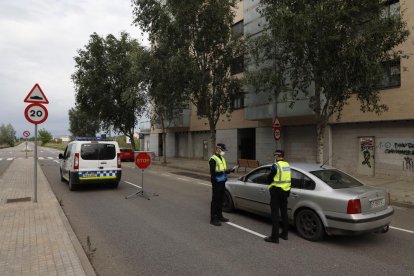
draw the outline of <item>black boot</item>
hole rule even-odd
[[[277,238],[271,237],[273,236],[269,236],[267,237],[266,237],[263,239],[267,242],[275,243],[279,243],[279,239]]]

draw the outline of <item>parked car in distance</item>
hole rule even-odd
[[[134,151],[132,149],[126,148],[121,148],[120,151],[120,155],[121,161],[129,161],[133,162],[134,160]]]
[[[291,189],[288,201],[288,214],[290,223],[295,226],[300,236],[311,241],[321,240],[326,234],[331,235],[358,234],[370,232],[387,232],[394,211],[390,204],[390,195],[384,189],[365,185],[355,178],[335,168],[319,164],[291,163]],[[271,165],[264,165],[239,178],[230,178],[226,183],[225,199],[223,207],[223,211],[231,211],[235,209],[240,209],[270,217],[270,194],[268,190],[267,177],[270,173]]]

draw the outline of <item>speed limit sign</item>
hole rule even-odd
[[[47,118],[48,116],[48,112],[46,108],[46,107],[41,104],[37,103],[33,103],[29,105],[26,108],[24,113],[26,118],[30,123],[35,124],[40,124],[44,122]]]

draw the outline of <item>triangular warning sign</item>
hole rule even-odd
[[[36,83],[33,87],[29,93],[26,97],[24,101],[24,102],[29,103],[43,103],[48,104],[49,102],[39,85],[39,84]]]

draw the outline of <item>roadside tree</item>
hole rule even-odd
[[[184,1],[168,0],[164,1],[152,0],[145,1],[133,0],[135,18],[134,22],[140,25],[143,30],[149,32],[151,40],[156,47],[158,39],[168,37],[179,53],[187,69],[185,72],[175,72],[175,77],[177,82],[181,81],[184,88],[182,93],[188,93],[189,100],[196,106],[198,117],[207,119],[210,129],[212,145],[216,144],[216,126],[220,116],[230,113],[232,109],[232,100],[243,94],[241,81],[231,76],[230,68],[234,61],[243,54],[243,39],[234,37],[231,32],[234,16],[233,8],[239,1],[232,0],[220,1],[197,0],[193,1]]]
[[[2,124],[0,127],[0,145],[5,144],[11,146],[9,147],[14,147],[16,139],[15,136],[16,136],[16,132],[11,124],[6,125]]]
[[[396,47],[404,42],[409,34],[405,23],[400,15],[400,11],[391,10],[387,6],[388,1],[378,0],[362,0],[358,1],[340,0],[277,0],[260,0],[259,12],[266,19],[263,33],[250,41],[249,56],[250,69],[246,77],[247,81],[259,91],[267,91],[275,100],[282,93],[294,103],[299,97],[308,97],[309,106],[315,115],[317,136],[317,162],[323,162],[324,131],[331,116],[336,115],[339,119],[343,107],[351,97],[358,98],[362,111],[380,113],[387,110],[387,106],[380,102],[379,91],[384,71],[384,64],[391,61],[398,61],[406,56]]]
[[[38,131],[39,141],[41,141],[42,146],[50,142],[53,138],[52,134],[45,129],[41,129]]]
[[[146,96],[144,87],[145,73],[145,63],[147,52],[139,43],[137,40],[130,38],[129,34],[123,32],[119,39],[110,34],[105,38],[101,37],[95,33],[90,36],[89,42],[84,49],[78,50],[78,56],[75,57],[76,66],[76,70],[72,77],[75,86],[77,107],[82,111],[95,118],[99,121],[103,129],[111,129],[116,133],[125,135],[131,138],[133,148],[136,148],[133,137],[134,129],[137,124],[138,118],[144,113],[146,106]]]
[[[78,136],[95,137],[98,132],[100,128],[100,124],[98,119],[96,117],[92,116],[86,112],[81,110],[77,107],[72,108],[68,111],[69,119],[69,130],[74,137]]]

